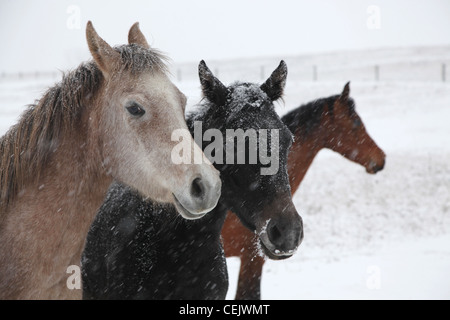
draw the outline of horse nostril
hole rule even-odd
[[[380,171],[384,169],[386,161],[385,163],[385,161],[384,159],[382,163],[379,167],[378,165],[378,170],[376,171]]]
[[[270,227],[269,228],[268,233],[268,237],[271,242],[276,245],[278,245],[280,244],[280,240],[282,236],[282,235],[279,229],[276,224],[275,224]]]
[[[191,189],[190,192],[193,198],[203,198],[205,193],[205,188],[203,183],[201,179],[199,178],[195,178],[197,179],[194,179],[191,185]]]
[[[385,162],[384,160],[381,164],[377,165],[376,164],[373,168],[374,173],[376,173],[384,169],[385,163]]]

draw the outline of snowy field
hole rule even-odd
[[[262,283],[262,299],[450,299],[450,148],[450,51],[450,47],[375,50],[292,57],[279,57],[226,61],[205,61],[226,85],[235,80],[262,82],[283,58],[287,62],[289,73],[284,102],[276,105],[280,115],[310,100],[339,93],[347,81],[351,80],[351,96],[356,100],[356,108],[371,136],[387,154],[385,170],[371,176],[361,167],[328,150],[321,151],[308,172],[300,188],[294,196],[294,202],[304,221],[305,239],[296,255],[284,261],[269,261],[265,264]],[[30,77],[16,78],[1,77],[0,82],[0,134],[4,133],[17,119],[26,106],[41,96],[45,89],[59,79]],[[196,63],[172,66],[173,80],[188,97],[188,109],[201,99]],[[238,258],[228,258],[230,286],[227,298],[232,299],[235,293],[239,263]],[[447,63],[446,82],[442,82],[442,63]]]

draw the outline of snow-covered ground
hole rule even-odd
[[[303,103],[313,99],[339,93],[347,81],[351,80],[351,96],[356,100],[357,110],[370,134],[387,155],[385,169],[374,176],[367,174],[363,168],[328,150],[320,151],[294,198],[294,202],[304,221],[305,237],[300,249],[292,258],[282,261],[269,261],[265,264],[262,283],[262,299],[450,299],[450,190],[450,71],[446,74],[447,82],[442,82],[442,63],[450,69],[450,47],[389,49],[292,57],[279,57],[206,62],[226,85],[235,80],[262,82],[283,58],[288,63],[289,73],[284,102],[276,106],[281,115]],[[14,123],[25,106],[41,96],[45,89],[58,79],[52,78],[28,78],[19,80],[0,77],[0,135]],[[200,100],[200,94],[196,63],[173,66],[174,81],[187,96],[189,108]],[[230,285],[228,298],[234,298],[239,262],[236,258],[228,258]],[[377,64],[379,71],[379,81],[374,81],[374,69]],[[317,66],[318,81],[313,81],[313,65]]]

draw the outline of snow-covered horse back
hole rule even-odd
[[[187,123],[192,135],[196,135],[195,130],[200,121],[203,139],[200,143],[205,153],[218,161],[213,164],[221,172],[222,186],[222,195],[216,208],[200,220],[189,221],[178,218],[173,207],[148,201],[127,186],[116,184],[112,187],[90,230],[82,260],[83,294],[85,299],[224,299],[228,288],[228,279],[224,254],[220,235],[227,210],[232,209],[249,230],[260,235],[262,251],[274,258],[287,258],[295,252],[303,237],[302,221],[292,202],[287,169],[288,152],[292,142],[292,134],[275,111],[273,102],[282,96],[287,74],[287,67],[283,61],[263,85],[237,82],[227,87],[216,78],[202,60],[199,66],[199,75],[204,97],[198,109],[188,116]],[[278,130],[279,144],[278,169],[276,173],[263,175],[260,169],[270,165],[259,160],[251,164],[247,161],[251,157],[249,149],[245,149],[245,164],[238,164],[238,142],[233,148],[225,146],[230,130]],[[214,152],[205,150],[211,146],[211,139],[206,138],[212,129],[220,131],[222,144]],[[218,153],[222,153],[225,160],[231,153],[236,160],[234,164],[219,161]],[[269,153],[274,150],[258,143],[257,148],[269,148]],[[161,218],[170,215],[173,220]]]
[[[127,183],[145,196],[160,201],[181,204],[185,218],[199,218],[215,206],[220,195],[221,183],[217,170],[207,161],[199,165],[176,165],[171,162],[171,151],[176,143],[170,139],[172,131],[178,128],[187,128],[184,115],[185,97],[168,78],[164,55],[150,48],[137,23],[132,26],[128,34],[129,44],[113,48],[101,39],[89,21],[86,30],[87,43],[93,59],[65,75],[61,82],[50,88],[38,102],[25,111],[20,120],[0,140],[0,299],[48,299],[81,298],[81,291],[67,288],[67,268],[72,265],[79,265],[86,236],[92,221],[103,201],[109,186],[114,179]],[[194,186],[195,194],[186,192]]]

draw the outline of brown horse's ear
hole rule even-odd
[[[88,21],[86,29],[86,36],[89,49],[96,63],[102,72],[107,75],[113,70],[116,65],[120,60],[120,54],[116,51],[98,35],[93,26],[91,21]]]
[[[344,103],[348,101],[349,96],[350,92],[350,82],[347,82],[347,83],[344,88],[339,98],[340,101]]]
[[[260,87],[268,96],[272,101],[278,100],[283,94],[287,76],[287,65],[282,59],[279,66],[275,69],[271,75]]]
[[[141,46],[146,49],[149,49],[150,47],[145,37],[141,31],[139,27],[139,22],[135,22],[132,26],[129,31],[128,36],[128,43],[131,44],[136,44]]]
[[[219,106],[225,105],[228,93],[228,89],[215,77],[207,66],[203,59],[199,64],[199,76],[203,95],[210,101],[215,104]]]

